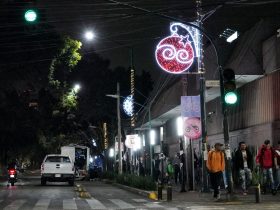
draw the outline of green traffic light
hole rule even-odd
[[[234,92],[230,92],[226,93],[226,94],[224,98],[227,105],[228,104],[232,105],[236,103],[238,98],[237,99],[237,94]]]
[[[28,22],[34,22],[37,18],[37,14],[34,10],[30,9],[31,10],[27,10],[24,15],[25,20]]]

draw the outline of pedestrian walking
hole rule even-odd
[[[224,145],[220,143],[216,143],[213,150],[212,150],[208,153],[207,166],[210,175],[210,179],[212,186],[212,187],[214,190],[214,198],[216,201],[220,200],[220,193],[219,191],[223,175],[223,171],[225,170],[225,161],[224,154],[221,149],[221,147]]]
[[[263,177],[262,182],[262,193],[264,194],[266,193],[266,189],[268,185],[268,180],[270,181],[270,185],[272,192],[273,196],[274,195],[277,193],[273,175],[273,167],[275,163],[276,159],[275,152],[270,143],[270,140],[265,140],[264,143],[259,150],[257,155],[256,160],[257,166],[261,169]]]
[[[178,183],[178,179],[180,183],[179,176],[180,178],[180,155],[178,152],[175,156],[174,161],[173,159],[174,174],[174,178],[176,186]]]
[[[168,158],[167,160],[167,164],[166,173],[167,183],[171,182],[171,178],[172,180],[174,176],[174,168],[171,160]]]
[[[280,141],[278,141],[278,145],[275,148],[276,161],[275,162],[276,173],[276,177],[277,185],[276,190],[279,190],[280,188]]]
[[[241,142],[240,141],[238,150],[235,152],[235,156],[234,165],[235,169],[238,173],[242,183],[241,184],[242,189],[243,191],[243,195],[247,195],[248,191],[248,187],[251,183],[252,179],[253,161],[253,157],[250,151],[249,151],[245,142]]]

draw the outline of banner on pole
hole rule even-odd
[[[196,139],[200,138],[202,133],[201,130],[201,115],[200,100],[200,96],[182,96],[181,99],[181,114],[183,121],[183,126],[184,136],[185,136],[190,139]]]

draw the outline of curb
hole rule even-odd
[[[107,184],[112,184],[112,185],[117,187],[128,191],[136,194],[144,196],[152,200],[157,200],[157,193],[153,191],[147,191],[139,189],[124,185],[116,183],[110,180],[100,180],[103,182]]]
[[[91,197],[90,193],[86,191],[86,190],[83,186],[79,184],[75,184],[75,188],[74,191],[75,189],[77,196],[80,198],[82,198],[86,199],[91,198]]]

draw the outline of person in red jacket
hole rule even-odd
[[[269,178],[271,184],[272,194],[275,195],[276,193],[274,180],[273,175],[273,168],[275,161],[275,152],[273,148],[272,148],[270,144],[270,140],[266,140],[265,139],[264,144],[259,150],[256,159],[257,166],[260,166],[263,174],[262,193],[265,194],[266,192],[267,179]]]

